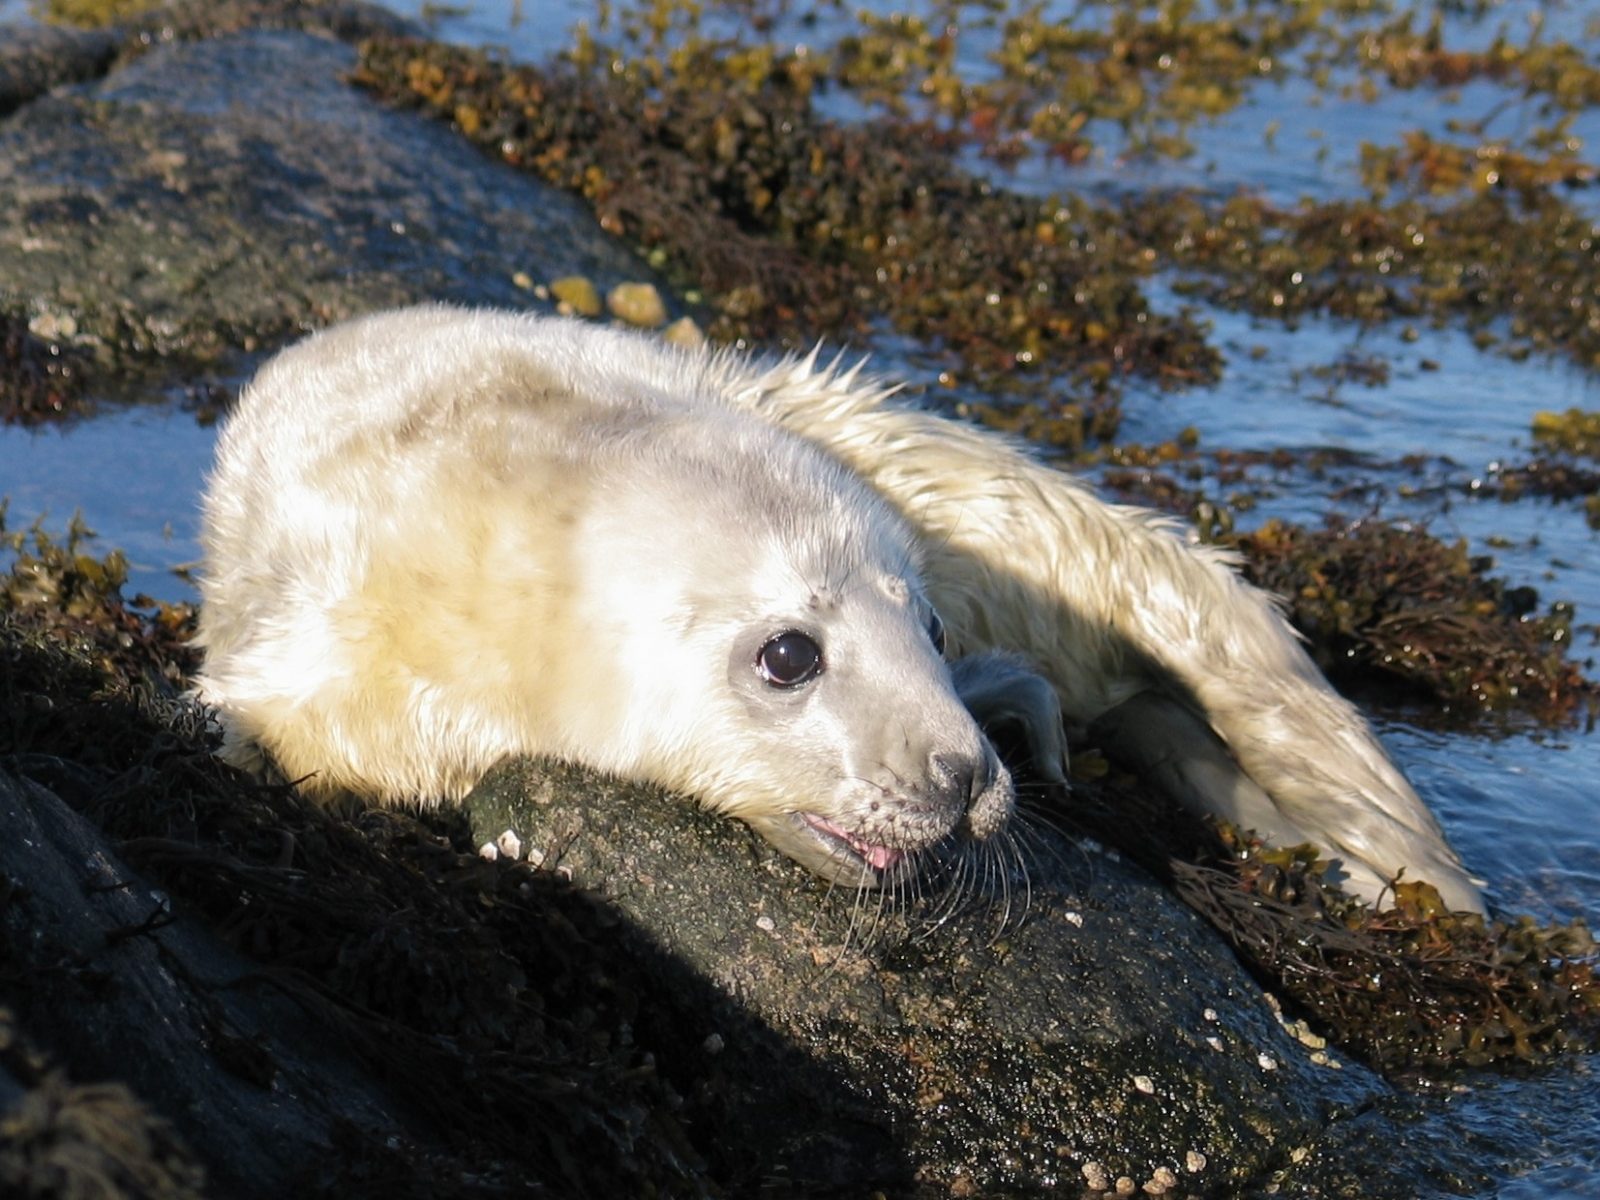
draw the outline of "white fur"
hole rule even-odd
[[[1352,886],[1372,896],[1399,871],[1437,883],[1457,907],[1482,903],[1427,811],[1354,708],[1329,688],[1268,596],[1241,583],[1224,554],[1182,541],[1170,523],[1144,510],[1108,504],[1009,440],[893,401],[885,386],[808,358],[764,365],[733,354],[681,351],[642,336],[557,320],[422,307],[358,321],[321,334],[267,363],[224,434],[206,503],[202,697],[222,710],[237,757],[262,741],[289,772],[318,771],[321,782],[391,799],[458,794],[507,752],[547,752],[715,794],[732,811],[742,788],[769,809],[788,781],[714,761],[726,748],[706,722],[736,717],[707,667],[740,615],[709,612],[703,571],[689,596],[676,563],[739,531],[745,513],[695,511],[700,488],[674,488],[671,461],[614,468],[607,440],[626,439],[630,404],[681,406],[704,440],[747,438],[750,416],[821,447],[884,498],[917,533],[926,588],[959,654],[998,649],[1025,655],[1053,684],[1068,720],[1080,725],[1120,715],[1123,741],[1210,807],[1250,817],[1269,838],[1315,841],[1344,861]],[[749,522],[776,546],[724,590],[748,609],[762,583],[783,578],[785,547],[771,515]],[[416,638],[434,676],[386,679],[398,666],[373,648]],[[682,636],[663,646],[650,627],[606,624],[635,605],[676,616]],[[350,607],[357,591],[400,563],[379,615]],[[436,449],[396,455],[393,429],[427,429]],[[636,554],[657,564],[653,578],[617,575],[616,555]],[[550,495],[580,502],[583,518],[559,527]],[[629,523],[663,518],[676,535],[632,537]],[[1155,696],[1165,707],[1144,737],[1139,705]],[[616,673],[658,654],[663,661],[637,679]],[[662,774],[662,758],[696,759],[694,771]],[[572,702],[586,683],[610,700],[606,706]],[[772,479],[772,503],[806,504]],[[847,526],[862,500],[831,501]],[[593,662],[562,645],[607,646]],[[546,413],[527,392],[558,397]],[[481,636],[466,645],[459,630],[475,623]],[[865,520],[860,538],[887,536]]]

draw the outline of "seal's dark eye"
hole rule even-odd
[[[765,643],[757,655],[757,666],[763,678],[772,685],[785,688],[797,686],[820,674],[823,668],[822,651],[816,642],[806,634],[791,630],[778,635]]]
[[[946,654],[947,644],[944,624],[937,613],[930,610],[928,629],[929,636],[937,652],[942,657]]]

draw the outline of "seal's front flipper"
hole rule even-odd
[[[999,651],[991,651],[959,659],[950,664],[952,679],[959,698],[984,729],[1003,724],[1015,725],[1023,733],[1033,771],[1045,782],[1065,786],[1068,755],[1059,699],[1052,684],[1028,665],[1021,657]]]

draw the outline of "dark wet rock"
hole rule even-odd
[[[73,1082],[49,1057],[37,1051],[18,1030],[13,1012],[0,1006],[0,1173],[0,1194],[11,1197],[135,1195],[160,1200],[196,1200],[203,1195],[204,1173],[168,1123],[154,1114],[122,1083],[81,1084]]]
[[[81,396],[83,377],[75,356],[57,343],[35,335],[20,316],[0,312],[0,422],[25,424],[47,421],[58,417],[70,409]]]
[[[44,26],[0,25],[0,116],[6,115],[55,86],[96,77],[105,71],[117,53],[120,39],[109,31],[73,30]]]
[[[617,918],[558,880],[481,862],[403,813],[372,813],[349,821],[237,775],[216,761],[204,722],[145,673],[105,654],[129,635],[119,615],[106,625],[90,618],[65,636],[41,606],[0,604],[0,1196],[180,1196],[196,1162],[207,1170],[210,1196],[311,1197],[693,1196],[712,1192],[673,1118],[673,1100],[632,1029],[641,1010],[674,1019],[704,1006],[703,988],[681,967],[668,994],[646,1001],[638,977],[671,975],[649,956],[615,951]],[[100,1170],[106,1188],[84,1192],[51,1164],[58,1152],[72,1171]]]
[[[29,1108],[98,1107],[100,1115],[66,1122],[90,1146],[144,1147],[136,1162],[106,1173],[131,1195],[193,1195],[198,1173],[182,1144],[148,1115],[151,1109],[164,1115],[188,1141],[203,1146],[217,1194],[271,1196],[293,1195],[319,1155],[331,1157],[330,1130],[337,1118],[395,1131],[399,1123],[361,1078],[334,1029],[316,1024],[289,996],[270,986],[207,929],[172,914],[169,897],[145,883],[108,849],[100,832],[37,783],[0,771],[0,882],[0,956],[14,974],[55,980],[52,988],[31,990],[15,1013],[34,1039],[55,1049],[78,1079],[124,1081],[114,1094],[83,1096],[39,1073],[21,1107],[6,1114],[3,1142],[48,1121]],[[24,1183],[65,1185],[36,1163]],[[83,1136],[94,1121],[112,1122],[98,1137]],[[31,1129],[27,1137],[48,1138],[45,1129]]]
[[[751,1025],[799,1046],[827,1071],[789,1074],[747,1051],[702,1054],[679,1085],[701,1121],[744,1123],[740,1155],[810,1186],[839,1181],[806,1177],[816,1119],[764,1121],[757,1113],[823,1113],[845,1103],[850,1120],[828,1127],[835,1169],[862,1183],[893,1184],[873,1174],[884,1144],[898,1147],[923,1182],[990,1193],[1080,1185],[1088,1162],[1143,1185],[1164,1167],[1185,1179],[1181,1191],[1216,1193],[1260,1177],[1340,1119],[1387,1093],[1383,1085],[1359,1065],[1320,1063],[1285,1031],[1261,993],[1211,930],[1150,878],[1107,852],[1041,830],[1030,882],[966,907],[937,928],[827,888],[734,822],[704,813],[684,800],[555,764],[511,764],[488,776],[468,801],[477,841],[489,843],[511,828],[538,862],[614,903],[647,940],[714,986],[717,1001],[671,1035],[687,1047],[745,1044]]]
[[[426,298],[526,308],[538,302],[513,276],[536,280],[583,273],[605,286],[642,275],[638,263],[605,237],[578,203],[484,158],[444,128],[387,110],[342,83],[354,53],[338,42],[297,32],[254,31],[203,42],[159,47],[98,83],[62,90],[27,105],[0,126],[0,307],[25,313],[32,327],[97,356],[103,369],[161,354],[202,361],[270,345],[352,314]]]

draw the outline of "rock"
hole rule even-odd
[[[403,1128],[332,1027],[315,1021],[287,992],[250,983],[257,970],[201,927],[172,913],[168,896],[146,884],[108,849],[98,832],[44,787],[0,771],[0,877],[15,889],[0,906],[0,950],[9,970],[58,979],[47,1004],[18,1004],[16,1015],[33,1039],[52,1047],[78,1079],[116,1079],[128,1085],[114,1096],[90,1097],[103,1111],[114,1106],[130,1143],[143,1137],[179,1180],[194,1178],[180,1166],[189,1154],[152,1124],[148,1133],[134,1133],[150,1109],[162,1114],[191,1145],[203,1146],[211,1183],[224,1195],[272,1197],[295,1195],[316,1158],[334,1159],[328,1130],[336,1117],[392,1133]],[[64,1104],[70,1096],[46,1078],[37,1083]],[[14,1135],[17,1120],[39,1122],[23,1106],[9,1120]],[[116,1138],[103,1138],[119,1158],[127,1157]]]
[[[625,282],[615,286],[608,294],[606,304],[612,315],[629,324],[646,329],[657,329],[667,321],[667,312],[665,304],[658,290],[651,283]]]
[[[712,983],[720,999],[677,1036],[698,1047],[714,1036],[732,1044],[752,1018],[828,1069],[816,1076],[757,1073],[730,1084],[721,1064],[684,1091],[741,1094],[753,1111],[848,1111],[850,1119],[828,1135],[842,1177],[866,1183],[885,1143],[899,1146],[923,1179],[951,1186],[966,1178],[983,1194],[1040,1191],[1097,1163],[1101,1172],[1159,1181],[1181,1164],[1204,1164],[1193,1185],[1209,1191],[1237,1188],[1321,1133],[1337,1113],[1371,1104],[1388,1089],[1359,1066],[1338,1073],[1312,1063],[1214,932],[1149,877],[1095,846],[1076,846],[1044,827],[1033,830],[1029,879],[1013,876],[989,898],[943,913],[937,927],[821,883],[735,822],[703,812],[688,801],[558,764],[522,762],[491,772],[469,799],[474,844],[502,839],[508,829],[544,863],[615,905],[646,940]],[[815,1123],[752,1118],[743,1124],[742,1150],[801,1179]]]
[[[667,342],[687,348],[693,348],[705,344],[706,335],[692,317],[684,316],[673,322],[662,332],[662,338]]]
[[[95,351],[102,366],[113,368],[157,354],[206,361],[264,347],[359,312],[427,299],[524,308],[535,301],[513,281],[511,264],[539,278],[581,274],[607,283],[640,276],[641,264],[601,231],[580,203],[482,156],[443,126],[382,108],[341,81],[354,62],[353,51],[335,41],[291,31],[249,31],[204,42],[162,46],[98,82],[61,90],[27,105],[0,126],[0,227],[0,305],[74,321],[76,345]]]
[[[102,30],[76,30],[47,26],[0,25],[0,116],[6,115],[53,87],[95,77],[105,71],[117,53],[119,40],[114,33]]]
[[[554,296],[560,306],[566,306],[562,310],[588,317],[598,316],[603,309],[598,290],[587,276],[575,275],[556,279],[549,286],[550,293]]]

